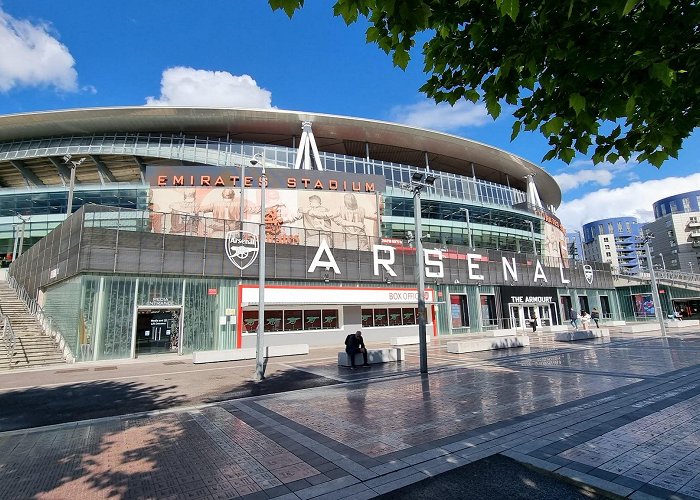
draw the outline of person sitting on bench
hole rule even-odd
[[[346,349],[345,349],[351,365],[351,369],[355,369],[355,354],[362,352],[364,361],[363,366],[369,367],[367,350],[365,346],[361,331],[357,330],[355,334],[348,335],[345,340]]]

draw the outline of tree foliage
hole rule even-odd
[[[700,108],[694,105],[699,96],[700,4],[694,0],[336,0],[333,13],[351,24],[361,16],[369,21],[366,38],[391,56],[395,65],[405,69],[417,36],[424,32],[429,38],[422,47],[427,81],[420,89],[437,102],[482,101],[493,118],[498,117],[504,104],[514,111],[513,139],[523,130],[542,132],[552,147],[543,160],[557,157],[569,163],[577,152],[592,155],[595,163],[637,156],[659,167],[669,156],[675,157],[684,140],[698,124]],[[273,9],[282,9],[291,17],[305,0],[268,0]]]

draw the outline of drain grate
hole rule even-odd
[[[169,361],[167,362],[163,362],[163,365],[169,365],[167,366],[174,365],[182,365],[187,364],[183,361]]]
[[[56,374],[71,373],[86,372],[90,370],[87,368],[74,368],[76,369],[70,369],[60,370],[53,372]]]
[[[94,368],[94,371],[99,371],[116,370],[117,368],[117,366],[108,366],[104,367],[98,367]]]

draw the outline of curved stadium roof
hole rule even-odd
[[[561,201],[561,191],[554,178],[536,164],[497,148],[453,135],[387,122],[366,119],[296,111],[181,107],[148,107],[141,106],[66,110],[0,116],[0,187],[24,187],[29,182],[39,185],[62,184],[62,151],[52,155],[42,153],[19,160],[11,157],[2,143],[62,137],[108,134],[180,134],[190,137],[194,136],[292,147],[301,134],[301,121],[311,121],[319,150],[364,158],[368,151],[372,159],[425,167],[426,153],[431,169],[472,176],[472,162],[476,177],[525,190],[524,176],[532,173],[543,204],[558,207]],[[133,155],[90,156],[77,180],[84,182],[104,182],[105,178],[111,181],[140,182],[139,167],[150,162],[152,158]]]

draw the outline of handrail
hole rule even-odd
[[[64,337],[56,325],[54,320],[51,316],[47,314],[34,298],[30,297],[22,285],[19,284],[13,276],[8,276],[8,283],[14,290],[20,300],[24,302],[30,314],[34,315],[45,334],[51,336],[61,350],[66,361],[73,362],[74,358],[72,352],[65,342]]]
[[[3,342],[5,346],[6,351],[6,355],[10,361],[14,357],[16,340],[16,336],[14,331],[12,327],[10,319],[0,310],[0,321],[2,322],[3,338]]]

